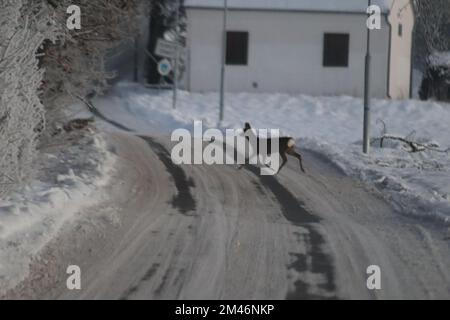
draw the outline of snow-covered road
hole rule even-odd
[[[111,199],[88,209],[83,215],[89,216],[100,211],[117,212],[107,220],[103,218],[81,220],[74,225],[69,225],[49,245],[32,267],[30,277],[8,296],[15,298],[173,299],[274,299],[323,298],[393,299],[408,298],[450,298],[449,252],[450,242],[436,224],[424,222],[398,214],[378,196],[343,174],[325,159],[310,152],[305,154],[306,175],[299,172],[297,162],[291,160],[286,168],[277,177],[261,177],[257,168],[249,167],[241,171],[232,166],[174,166],[170,159],[170,141],[164,137],[134,137],[127,134],[115,133],[110,136],[111,149],[118,155],[117,168],[106,191]],[[66,267],[75,264],[82,269],[82,291],[69,291],[66,287]],[[377,264],[381,269],[381,290],[368,291],[366,268]]]

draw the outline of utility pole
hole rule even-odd
[[[173,90],[173,109],[176,109],[177,102],[178,84],[178,73],[179,65],[180,47],[181,45],[179,41],[179,27],[180,14],[181,0],[177,0],[176,24],[175,35],[176,50],[175,63],[174,69]]]
[[[228,1],[224,0],[223,24],[222,45],[222,60],[221,69],[220,92],[220,111],[219,118],[220,122],[222,122],[224,117],[224,113],[225,87],[225,70],[226,58],[227,32],[227,21],[228,5]]]
[[[370,29],[367,24],[367,44],[365,60],[365,73],[364,96],[364,118],[363,141],[363,152],[368,155],[370,151],[370,98],[371,92],[370,88],[371,84],[370,82],[371,74],[371,69],[370,36]],[[368,9],[371,5],[371,0],[368,0]],[[368,10],[368,17],[370,17],[370,13]]]
[[[134,38],[134,82],[139,82],[139,43],[140,35],[138,34],[139,35]]]

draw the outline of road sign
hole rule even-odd
[[[172,59],[176,57],[177,51],[177,44],[174,42],[169,41],[162,39],[158,39],[155,51],[155,54],[162,57],[166,58],[170,58]]]
[[[167,59],[162,59],[158,64],[158,71],[160,75],[165,76],[169,75],[172,69],[172,66],[169,60]]]

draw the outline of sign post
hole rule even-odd
[[[363,153],[369,154],[370,150],[370,90],[370,84],[371,86],[370,79],[371,68],[370,37],[370,29],[367,25],[366,53],[365,62],[365,73],[364,96],[364,118],[363,141]],[[369,9],[371,6],[371,0],[368,0],[368,14],[370,15]]]
[[[172,70],[172,66],[169,60],[165,58],[159,62],[157,67],[158,69],[159,74],[164,77],[169,75]]]
[[[225,70],[226,58],[227,30],[226,32],[227,26],[227,20],[228,4],[227,0],[224,0],[223,26],[222,45],[222,62],[221,69],[220,92],[220,104],[219,121],[222,122],[224,117],[224,102],[225,96],[224,98],[225,84]]]
[[[175,53],[175,61],[173,85],[173,109],[176,109],[177,99],[178,83],[179,59],[180,53],[179,32],[179,22],[180,14],[181,0],[177,0],[177,4],[176,23],[176,33],[175,46],[176,44]]]

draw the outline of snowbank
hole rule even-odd
[[[300,95],[239,93],[226,95],[225,120],[220,127],[242,128],[244,122],[249,121],[254,127],[279,129],[284,133],[299,139],[299,148],[307,148],[325,155],[348,174],[356,177],[382,191],[384,195],[404,213],[424,217],[433,217],[450,224],[450,155],[431,151],[412,154],[399,144],[389,143],[381,150],[374,144],[371,157],[361,154],[362,121],[363,115],[363,100],[350,97],[313,97]],[[192,128],[193,120],[203,120],[205,127],[217,127],[219,97],[217,93],[200,94],[196,93],[180,92],[177,110],[172,109],[171,92],[150,90],[133,84],[121,83],[116,87],[112,98],[96,100],[95,104],[105,115],[118,122],[141,133],[156,134],[168,133],[177,128]],[[372,110],[372,136],[380,136],[381,128],[375,121],[381,118],[387,125],[388,133],[406,136],[415,130],[415,139],[422,141],[435,141],[444,149],[450,148],[450,105],[410,100],[404,101],[374,100]]]
[[[385,198],[400,212],[422,218],[436,219],[450,226],[450,162],[449,155],[445,154],[410,153],[404,150],[395,148],[387,148],[383,149],[373,148],[370,156],[364,155],[359,144],[344,146],[325,142],[314,139],[301,139],[299,145],[324,155],[344,172],[357,178],[380,191]]]
[[[109,177],[115,161],[115,156],[107,150],[107,145],[103,137],[97,133],[92,136],[87,136],[73,143],[69,140],[64,144],[64,148],[58,147],[50,148],[48,153],[42,155],[39,166],[39,174],[31,185],[22,191],[14,193],[6,199],[0,201],[0,294],[20,281],[27,274],[30,260],[58,231],[65,222],[77,216],[84,208],[96,204],[104,195],[98,190],[108,183]]]

